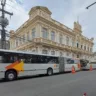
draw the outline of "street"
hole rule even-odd
[[[75,74],[70,73],[64,74],[59,74],[48,77],[46,76],[39,77],[25,78],[10,82],[5,82],[1,81],[0,88],[0,95],[3,96],[84,96],[82,95],[86,92],[88,96],[96,96],[96,72],[95,70],[93,71],[84,71],[78,72]]]

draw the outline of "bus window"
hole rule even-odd
[[[76,64],[80,64],[80,60],[74,60],[75,65]]]
[[[50,63],[54,63],[59,64],[58,58],[51,58],[51,60],[49,60],[48,65]]]
[[[0,56],[0,63],[2,63],[2,56]]]
[[[31,63],[34,63],[32,64],[37,63],[42,64],[42,63],[46,64],[49,63],[47,64],[51,63],[49,64],[54,63],[58,63],[58,58],[53,57],[49,56],[43,56],[40,55],[36,56],[32,56],[31,59]]]
[[[74,64],[74,60],[68,59],[67,60],[67,64]]]
[[[96,62],[90,62],[90,64],[96,64]]]

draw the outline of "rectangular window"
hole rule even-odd
[[[59,40],[60,44],[62,44],[63,39],[62,35],[60,35]]]
[[[84,46],[84,50],[86,50],[86,46]]]
[[[77,48],[79,48],[79,44],[77,42]]]
[[[63,54],[64,53],[60,52],[60,56],[63,56]]]
[[[10,48],[13,48],[13,44],[10,40]]]
[[[67,51],[66,56],[69,56],[69,52],[68,53]]]
[[[27,36],[27,41],[31,40],[30,39],[30,35],[28,31]]]
[[[36,50],[32,50],[32,52],[36,52]]]
[[[79,58],[79,55],[77,55],[77,58]]]
[[[81,48],[82,50],[82,46],[81,44]]]
[[[34,27],[32,30],[32,39],[34,39],[35,38],[36,30]]]
[[[14,47],[16,47],[16,40],[15,38],[15,43]]]
[[[18,39],[16,39],[16,48],[18,45]]]
[[[90,52],[92,52],[92,48],[90,48]]]
[[[20,42],[19,45],[22,44],[22,40],[20,36],[19,41]]]
[[[27,42],[27,34],[25,34],[25,42]]]
[[[69,37],[66,37],[66,45],[69,45]]]
[[[21,38],[21,44],[23,44],[23,35]]]
[[[48,30],[45,28],[43,28],[42,31],[42,37],[46,39],[48,39]]]
[[[51,32],[51,40],[54,41],[55,41],[55,32]]]
[[[42,50],[42,54],[48,54],[48,51],[46,50]]]
[[[51,55],[55,55],[55,51],[51,51]]]
[[[23,44],[25,41],[25,35],[23,35],[23,39],[22,37],[23,40]]]
[[[72,41],[72,45],[74,48],[74,41]]]

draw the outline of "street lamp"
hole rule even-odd
[[[95,2],[90,5],[85,8],[87,9],[95,4],[96,4],[96,2]]]

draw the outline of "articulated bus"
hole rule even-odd
[[[79,61],[69,58],[63,57],[44,55],[28,52],[14,51],[10,50],[6,50],[0,49],[0,78],[4,78],[11,81],[12,80],[14,80],[20,76],[30,76],[42,74],[53,75],[51,74],[57,73],[69,71],[71,71],[72,66],[74,66],[74,67],[76,71],[81,70],[78,67],[78,65]]]

